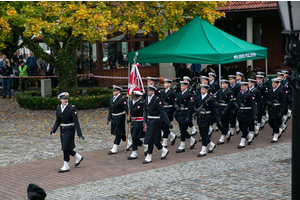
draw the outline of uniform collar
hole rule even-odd
[[[167,88],[166,90],[165,88],[165,93],[167,93],[170,89],[171,88]]]
[[[202,100],[203,99],[207,96],[207,93],[206,92],[203,96],[201,93]]]
[[[278,89],[281,84],[279,83],[278,87],[274,88],[276,89],[273,88],[273,92],[274,92]]]
[[[134,99],[133,101],[133,105],[140,100],[142,99],[140,98],[135,101]]]
[[[187,90],[187,89],[183,91],[182,94],[183,95]]]

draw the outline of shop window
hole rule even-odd
[[[81,65],[82,63],[83,68],[90,68],[90,56],[92,60],[92,68],[97,68],[97,57],[96,44],[91,44],[91,49],[89,43],[83,43],[82,46],[82,60]]]
[[[107,42],[102,44],[103,52],[103,69],[114,69],[127,68],[128,62],[127,63],[128,47],[128,42]]]

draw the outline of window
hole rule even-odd
[[[253,26],[253,44],[260,45],[260,46],[262,45],[261,40],[262,31],[262,27],[261,23],[254,23]]]
[[[90,68],[90,56],[92,60],[92,68],[97,68],[97,56],[96,45],[95,43],[90,45],[89,43],[83,43],[82,46],[82,59],[83,59],[81,63],[82,63],[83,68]]]
[[[107,42],[102,44],[103,52],[103,69],[112,69],[127,68],[128,62],[127,63],[128,46],[128,42]]]

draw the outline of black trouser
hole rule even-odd
[[[236,113],[232,113],[230,121],[230,126],[231,128],[235,128],[235,126],[237,119],[236,121],[237,115],[237,110]]]
[[[259,112],[258,114],[258,118],[257,122],[260,123],[261,123],[262,118],[263,114],[263,112]],[[264,112],[265,112],[265,111],[264,110]]]
[[[190,139],[191,137],[190,135],[187,131],[188,125],[187,123],[179,123],[180,132],[181,136],[181,141],[185,142],[184,141],[187,139],[185,138]]]
[[[71,156],[75,156],[76,152],[73,150],[64,150],[63,153],[64,157],[64,161],[69,162],[70,158],[70,154]]]
[[[255,129],[255,125],[254,120],[251,120],[249,126],[249,131],[254,131]]]
[[[126,136],[124,135],[116,135],[114,142],[114,144],[119,145],[122,139],[123,142],[124,141],[126,140]]]
[[[279,133],[279,128],[282,123],[282,116],[281,118],[273,119],[269,119],[269,124],[272,129],[273,129],[273,133]]]
[[[144,142],[139,139],[132,139],[132,151],[134,151],[138,150],[138,146],[142,146],[143,143]]]
[[[170,133],[170,131],[168,125],[164,122],[162,122],[163,137],[164,138],[168,138],[168,137]]]
[[[211,141],[208,136],[209,127],[199,127],[199,126],[198,124],[200,134],[202,138],[202,146],[207,146]]]
[[[242,136],[240,137],[244,138],[247,138],[249,132],[248,131],[249,126],[251,122],[252,121],[254,120],[249,120],[247,121],[239,121],[239,125],[241,132],[242,130]]]
[[[221,120],[223,127],[221,134],[223,135],[227,135],[228,130],[230,121],[230,119],[221,119]]]
[[[148,147],[147,154],[152,154],[153,152],[154,144],[148,144]],[[158,150],[161,150],[163,147],[161,143],[159,142],[154,145],[156,146]]]
[[[189,121],[188,126],[189,128],[190,126],[190,128],[194,126],[192,121]]]

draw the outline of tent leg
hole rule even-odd
[[[221,81],[220,83],[221,77],[221,64],[219,64],[219,84],[221,88]]]
[[[267,61],[267,57],[265,60],[265,70],[266,78],[268,75],[268,70]]]

